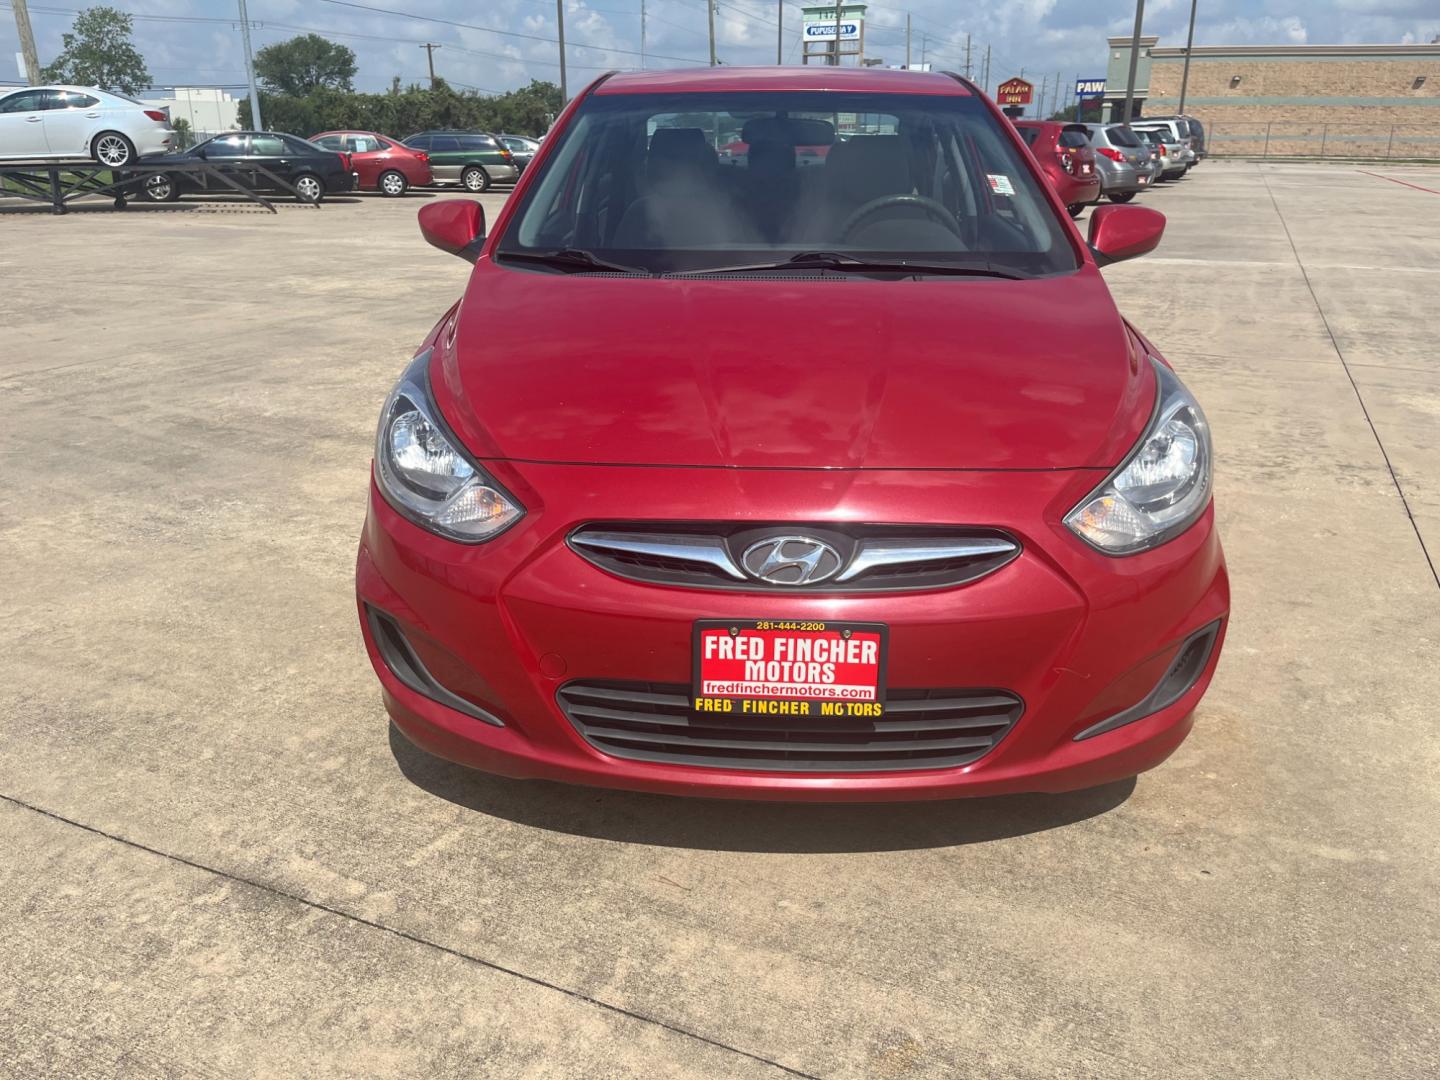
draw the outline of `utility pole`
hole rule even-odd
[[[777,66],[783,64],[783,47],[784,37],[783,22],[784,0],[777,0]]]
[[[645,58],[646,46],[646,5],[645,0],[640,0],[640,68],[644,71],[646,64]]]
[[[249,23],[246,0],[238,0],[238,4],[252,113],[252,130],[259,131],[264,130],[261,113],[259,96],[255,76]]]
[[[25,68],[24,75],[29,85],[39,85],[42,80],[36,47],[27,7],[27,0],[11,0]]]
[[[568,101],[568,96],[566,72],[566,54],[564,34],[564,0],[556,0],[559,59],[559,74],[562,102]]]
[[[1043,119],[1044,109],[1044,103],[1047,91],[1048,76],[1042,76],[1042,83],[1035,104],[1037,112],[1037,118]]]
[[[928,51],[928,33],[923,31],[922,32],[921,64],[922,70],[927,63]]]
[[[430,86],[433,91],[436,87],[436,77],[433,58],[433,51],[443,47],[442,45],[433,43],[424,43],[419,46],[427,51],[427,57],[429,72]]]
[[[706,0],[707,6],[708,29],[709,37],[709,66],[717,66],[717,59],[715,29],[715,5],[714,0]]]
[[[1188,83],[1188,76],[1194,32],[1197,0],[1192,0],[1184,63],[1182,74],[1182,81],[1179,96],[1179,105],[1176,112],[1183,115]]]
[[[988,95],[988,91],[990,70],[991,46],[987,45],[985,57],[984,61],[982,90]]]
[[[1128,124],[1132,117],[1134,93],[1144,9],[1144,0],[1136,0],[1136,14],[1131,44],[1131,49],[1123,113],[1119,122]]]
[[[1059,110],[1060,88],[1062,77],[1062,73],[1057,71],[1052,96],[1052,107],[1048,115],[1052,115]]]
[[[836,0],[835,29],[834,52],[834,64],[838,67],[841,63],[840,43],[842,11],[842,0]]]
[[[912,49],[911,16],[907,10],[906,17],[905,50],[905,67],[907,71],[911,69],[912,63]]]
[[[965,77],[969,80],[972,76],[972,60],[971,56],[972,48],[971,34],[967,32],[965,52]]]

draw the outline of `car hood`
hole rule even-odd
[[[450,326],[435,338],[440,362],[431,376],[438,405],[477,456],[530,461],[764,468],[1039,469],[1113,466],[1138,436],[1150,412],[1154,377],[1093,265],[1058,278],[1018,281],[987,279],[873,280],[853,277],[664,279],[535,273],[498,267],[483,259]]]

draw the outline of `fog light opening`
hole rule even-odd
[[[1179,700],[1195,685],[1207,666],[1221,625],[1219,619],[1195,632],[1183,642],[1165,673],[1152,689],[1140,702],[1085,729],[1073,738],[1077,742],[1108,732],[1158,712]]]

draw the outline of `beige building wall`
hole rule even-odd
[[[1368,157],[1440,157],[1440,45],[1420,46],[1306,46],[1259,48],[1195,48],[1191,60],[1184,112],[1200,119],[1207,129],[1207,146],[1212,153],[1288,155],[1345,154]],[[1177,110],[1184,62],[1183,49],[1152,49],[1149,93],[1142,109],[1146,115],[1163,115]]]

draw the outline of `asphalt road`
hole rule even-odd
[[[876,807],[714,804],[495,780],[428,759],[391,735],[357,630],[351,579],[376,413],[411,349],[463,286],[468,267],[423,245],[413,219],[424,198],[354,200],[266,215],[242,206],[0,216],[0,1075],[287,1075],[835,1077],[1423,1077],[1440,1069],[1440,724],[1440,588],[1428,557],[1440,561],[1440,367],[1432,326],[1440,303],[1440,169],[1211,163],[1142,199],[1171,218],[1158,253],[1105,271],[1123,310],[1164,349],[1207,407],[1218,445],[1217,503],[1234,586],[1234,617],[1223,662],[1190,739],[1168,764],[1133,783],[1073,796]]]

